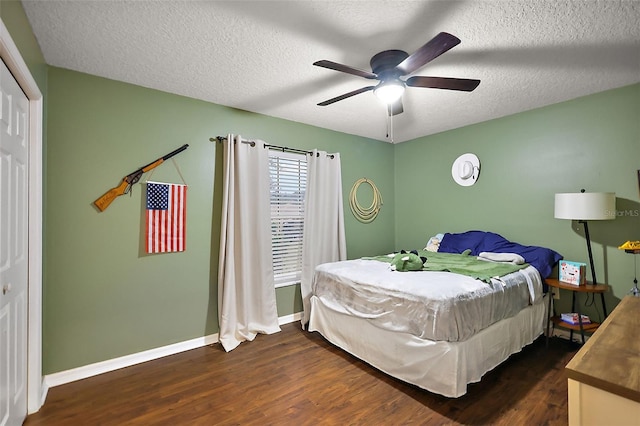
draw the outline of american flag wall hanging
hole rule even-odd
[[[165,253],[186,251],[186,200],[187,186],[182,184],[153,183],[147,182],[146,211],[146,253]]]

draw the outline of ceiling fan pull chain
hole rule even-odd
[[[389,122],[390,118],[388,116],[386,126],[387,127],[386,136],[387,139],[390,139],[390,126]]]
[[[389,142],[393,143],[393,116],[391,112],[392,107],[390,103],[387,106],[388,111],[387,118],[388,116],[387,127],[387,138],[391,141]]]

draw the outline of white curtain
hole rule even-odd
[[[305,200],[305,211],[302,256],[301,287],[304,313],[302,321],[303,328],[309,319],[311,284],[316,266],[323,263],[336,261],[347,260],[344,226],[340,155],[314,150],[308,161],[307,184]]]
[[[230,351],[246,340],[252,341],[258,333],[269,334],[279,331],[273,273],[270,222],[268,151],[262,141],[252,141],[253,145],[241,140],[240,136],[229,135],[223,143],[223,193],[218,282],[219,339],[225,350]]]

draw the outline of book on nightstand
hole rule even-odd
[[[559,281],[570,284],[575,285],[585,285],[586,283],[585,277],[586,269],[586,264],[584,263],[561,260],[559,266]]]
[[[561,320],[567,323],[575,325],[579,324],[578,315],[577,313],[562,313],[561,316]],[[585,324],[589,324],[591,323],[590,318],[586,315],[582,315],[582,323]]]

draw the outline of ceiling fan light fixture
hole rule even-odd
[[[374,94],[383,102],[388,105],[392,104],[398,100],[403,94],[405,88],[405,84],[401,81],[397,79],[381,82],[374,90]]]

